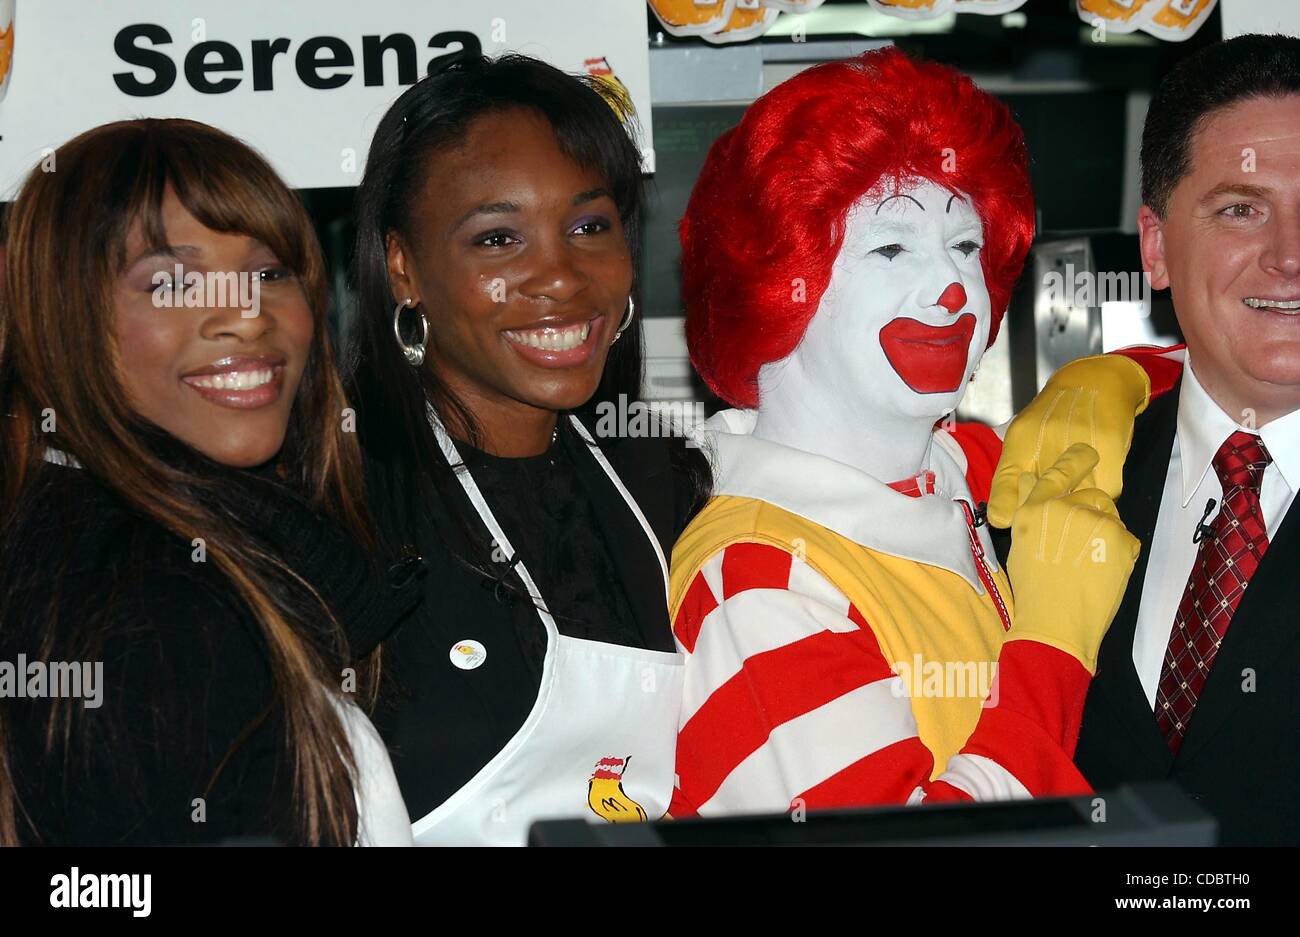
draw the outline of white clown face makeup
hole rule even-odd
[[[927,180],[863,196],[848,212],[843,245],[818,309],[793,357],[804,375],[817,375],[827,394],[851,402],[865,421],[940,417],[954,409],[985,348],[991,324],[990,301],[980,261],[984,233],[980,218],[968,200]]]

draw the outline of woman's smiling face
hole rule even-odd
[[[313,314],[298,278],[264,244],[246,235],[213,231],[194,218],[169,187],[160,210],[167,243],[164,250],[149,250],[138,227],[127,240],[127,265],[114,284],[114,331],[118,364],[131,405],[137,413],[215,461],[240,468],[268,462],[282,447],[296,393],[310,352],[315,327]],[[253,295],[255,304],[240,301]]]
[[[411,297],[429,319],[427,363],[480,421],[488,413],[507,418],[535,411],[559,411],[579,407],[594,395],[632,287],[632,264],[617,205],[598,171],[577,164],[561,150],[551,126],[537,111],[515,108],[487,113],[474,120],[458,145],[433,151],[427,158],[425,181],[410,212],[410,231],[389,235],[388,260],[392,290],[399,301]]]

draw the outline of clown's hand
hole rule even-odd
[[[1125,530],[1110,496],[1098,489],[1074,490],[1095,468],[1098,454],[1087,445],[1077,444],[1070,447],[1039,479],[1026,473],[1019,481],[1021,506],[1016,510],[1012,525],[1012,544],[1007,566],[1015,601],[1014,623],[1005,640],[1034,640],[1059,649],[1076,658],[1091,673],[1095,673],[1098,648],[1121,602],[1139,550],[1139,542]]]
[[[1088,487],[1100,489],[1112,500],[1119,497],[1122,486],[1123,466],[1132,440],[1134,418],[1146,408],[1151,392],[1150,379],[1142,366],[1124,355],[1112,354],[1081,358],[1062,367],[1049,380],[1032,402],[1012,421],[1004,439],[1001,456],[992,483],[987,514],[990,525],[1007,528],[1021,502],[1019,482],[1024,473],[1039,475],[1075,443],[1083,443],[1094,449],[1100,457],[1096,468],[1083,482]]]

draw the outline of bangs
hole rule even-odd
[[[138,229],[146,250],[161,250],[169,245],[161,210],[168,185],[185,208],[199,223],[218,233],[243,235],[263,243],[284,264],[301,277],[313,302],[324,287],[323,265],[308,216],[300,201],[257,153],[237,139],[211,127],[182,120],[132,122],[132,132],[124,140],[113,169],[109,192],[118,194],[106,217],[113,219],[106,243],[112,265],[119,271],[127,264],[127,243],[131,233]]]
[[[562,151],[577,163],[600,174],[610,188],[624,221],[636,218],[641,208],[642,186],[640,155],[634,142],[638,127],[629,100],[622,89],[586,76],[572,76],[591,91],[589,95],[557,95],[536,105],[551,123]]]
[[[408,89],[390,110],[392,131],[381,125],[375,137],[394,132],[420,154],[460,145],[470,122],[485,114],[521,108],[536,111],[550,124],[561,152],[581,167],[597,172],[611,192],[635,255],[636,233],[643,204],[641,155],[636,141],[640,130],[630,99],[623,86],[588,75],[571,75],[541,61],[515,54],[505,54],[493,60],[482,56],[446,55],[427,78]],[[420,168],[418,159],[409,159],[404,190],[413,191]],[[409,223],[402,205],[391,214]],[[418,129],[408,138],[408,125]]]

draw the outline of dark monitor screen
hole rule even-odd
[[[1037,845],[1212,845],[1216,838],[1216,822],[1171,781],[1135,783],[1104,792],[1067,798],[976,803],[952,803],[749,815],[612,824],[581,818],[539,820],[530,828],[530,846],[646,846]]]
[[[641,241],[640,274],[642,305],[650,316],[681,316],[679,267],[680,255],[677,227],[710,146],[722,133],[739,122],[746,109],[745,105],[702,105],[698,106],[660,106],[653,109],[656,173],[648,180]]]
[[[928,808],[924,811],[884,811],[868,813],[811,813],[798,823],[787,817],[739,818],[699,822],[683,820],[657,824],[656,831],[666,846],[706,845],[721,841],[738,846],[891,842],[970,837],[1011,832],[1084,827],[1086,818],[1071,801],[1058,800],[980,805],[977,809]]]
[[[1052,231],[1112,230],[1120,226],[1126,171],[1136,173],[1137,166],[1126,167],[1127,92],[1096,90],[1031,94],[1013,93],[997,95],[1010,109],[1023,130],[1030,161],[1030,176],[1039,218],[1039,232]]]

